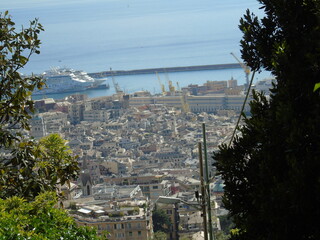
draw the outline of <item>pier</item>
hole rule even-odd
[[[88,73],[91,77],[98,78],[112,76],[136,75],[143,74],[167,73],[174,72],[196,71],[213,70],[217,70],[232,69],[241,68],[240,64],[238,63],[231,63],[227,64],[220,64],[208,65],[186,66],[177,67],[159,68],[140,69],[132,70],[119,70],[105,71],[94,73]]]

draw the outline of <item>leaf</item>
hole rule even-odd
[[[314,87],[313,92],[317,91],[320,87],[320,82],[318,83],[316,83]]]
[[[27,63],[28,59],[27,58],[23,56],[19,56],[20,63],[23,65],[25,65]]]

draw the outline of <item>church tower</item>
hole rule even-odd
[[[84,172],[80,174],[81,185],[82,189],[82,195],[83,197],[90,196],[93,194],[92,191],[92,187],[93,183],[91,177],[89,173],[84,173]]]

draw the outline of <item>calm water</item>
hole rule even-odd
[[[8,9],[17,25],[27,25],[28,21],[37,17],[46,30],[40,36],[42,41],[41,54],[33,57],[22,73],[40,73],[52,67],[65,66],[90,72],[104,71],[111,67],[115,70],[122,69],[133,69],[157,67],[165,67],[227,63],[236,62],[229,52],[233,52],[240,57],[239,42],[242,33],[238,30],[239,19],[248,7],[259,15],[259,3],[255,0],[122,0],[27,0],[1,0],[1,12]],[[180,81],[181,87],[186,83],[202,83],[207,80],[216,80],[227,79],[233,76],[243,83],[245,75],[239,70],[233,70],[170,74],[170,78],[173,82]],[[142,75],[136,76],[117,77],[118,84],[129,92],[134,89],[139,90],[143,88],[152,92],[161,90],[155,76]]]
[[[243,84],[245,81],[245,77],[244,72],[240,69],[232,69],[228,70],[206,71],[182,72],[163,74],[159,74],[161,81],[161,83],[165,85],[167,91],[168,89],[168,81],[171,80],[176,88],[177,86],[177,81],[180,87],[184,87],[190,84],[197,84],[201,85],[207,81],[223,80],[227,80],[233,78],[238,80],[238,84]],[[161,88],[158,80],[155,74],[142,74],[144,75],[123,76],[119,76],[115,77],[115,80],[119,85],[124,92],[128,93],[132,93],[137,91],[146,90],[153,94],[161,92]],[[89,90],[81,92],[87,94],[91,98],[115,94],[115,90],[111,79],[107,79],[106,82],[110,84],[110,89]],[[45,96],[39,95],[34,97],[34,99],[39,99],[47,97],[58,99],[61,99],[71,94],[69,93],[65,93],[61,94],[50,94]],[[265,78],[270,77],[269,73],[264,72],[255,76],[255,81]]]

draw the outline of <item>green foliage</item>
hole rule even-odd
[[[142,203],[144,204],[139,205],[139,209],[140,208],[146,209],[147,208],[147,204],[146,203]]]
[[[179,235],[179,239],[182,240],[192,240],[192,236],[186,235],[187,236],[183,236]]]
[[[157,231],[163,232],[167,232],[171,223],[169,216],[166,214],[164,210],[156,208],[153,212],[152,214],[153,228],[154,232],[159,232]]]
[[[224,233],[226,232],[223,231],[216,231],[214,234],[214,239],[217,240],[228,240],[230,236]]]
[[[34,106],[33,102],[30,98],[32,92],[36,87],[41,88],[44,83],[42,79],[34,76],[23,78],[18,71],[26,64],[32,54],[39,54],[40,41],[37,36],[43,29],[41,25],[35,20],[30,22],[29,28],[23,29],[20,32],[15,30],[15,24],[11,19],[7,12],[0,14],[0,115],[0,148],[2,153],[0,156],[0,197],[11,196],[18,192],[23,196],[31,190],[35,188],[33,181],[29,182],[25,177],[34,175],[32,167],[34,159],[37,157],[37,153],[33,150],[35,144],[33,140],[25,139],[22,131],[29,130],[29,125],[28,120],[31,118],[30,113],[34,112]],[[24,184],[24,187],[18,185],[20,182]]]
[[[31,99],[31,93],[36,88],[41,89],[45,84],[44,80],[36,76],[22,77],[19,70],[25,66],[32,54],[39,54],[40,42],[38,36],[43,29],[36,19],[30,22],[30,26],[19,31],[16,30],[15,25],[8,12],[0,13],[0,140],[0,198],[6,198],[12,196],[20,196],[25,198],[31,200],[41,192],[55,190],[58,184],[62,185],[77,175],[78,167],[74,157],[66,145],[64,140],[59,135],[52,135],[38,142],[26,136],[26,132],[30,129],[29,124],[29,120],[34,112],[34,103]]]
[[[232,229],[234,228],[234,224],[232,220],[229,215],[221,215],[223,216],[219,216],[220,225],[222,230],[225,234],[229,234],[231,230]]]
[[[32,91],[36,88],[42,88],[45,84],[43,79],[35,76],[27,77],[22,77],[18,71],[25,66],[32,54],[39,54],[40,41],[38,38],[39,33],[43,31],[43,27],[35,20],[30,22],[30,26],[20,31],[16,31],[15,24],[11,19],[7,12],[3,13],[0,13],[0,140],[1,138],[0,147],[9,147],[22,138],[22,133],[15,128],[17,127],[23,130],[29,130],[29,125],[28,121],[30,117],[29,113],[35,111],[33,102],[30,98]]]
[[[70,202],[70,209],[75,211],[76,210],[78,209],[76,202]]]
[[[320,231],[318,223],[320,212],[320,123],[320,97],[318,93],[313,91],[315,84],[319,82],[320,74],[320,4],[320,0],[295,1],[259,0],[266,15],[260,20],[248,10],[246,14],[240,22],[240,28],[244,35],[241,42],[242,48],[242,57],[252,69],[257,70],[263,68],[270,71],[276,76],[277,84],[273,87],[271,96],[269,100],[262,94],[253,92],[253,100],[250,104],[251,108],[251,117],[245,117],[244,124],[240,129],[240,135],[235,138],[231,146],[221,145],[218,152],[214,154],[217,169],[224,179],[225,185],[224,203],[234,220],[237,230],[232,232],[233,239],[253,239],[258,240],[271,239],[275,240],[294,239],[320,239]]]
[[[70,182],[68,181],[77,177],[79,172],[79,168],[78,164],[76,160],[77,157],[73,155],[71,150],[69,146],[67,145],[67,141],[62,138],[59,134],[51,134],[45,137],[40,140],[39,145],[39,149],[41,150],[42,154],[40,161],[38,161],[36,167],[38,175],[45,179],[48,185],[55,187],[58,185],[63,185]]]
[[[6,198],[12,196],[19,196],[31,200],[40,193],[46,191],[54,191],[61,185],[67,183],[78,175],[79,168],[75,157],[67,145],[65,140],[61,138],[58,134],[52,134],[42,139],[38,143],[31,139],[27,142],[20,142],[12,152],[15,155],[1,169],[2,173],[0,181],[0,198]]]
[[[56,193],[46,193],[37,196],[33,202],[28,202],[22,198],[14,196],[5,200],[0,200],[0,239],[4,239],[25,240],[23,239],[44,240],[70,239],[84,240],[107,239],[104,237],[97,237],[96,230],[83,227],[78,227],[75,223],[73,219],[69,217],[65,211],[54,207],[57,203]]]
[[[158,231],[154,233],[154,238],[152,239],[157,240],[166,240],[167,238],[167,234],[164,232]]]
[[[123,217],[125,215],[124,212],[120,211],[116,212],[114,212],[109,214],[109,217]]]

